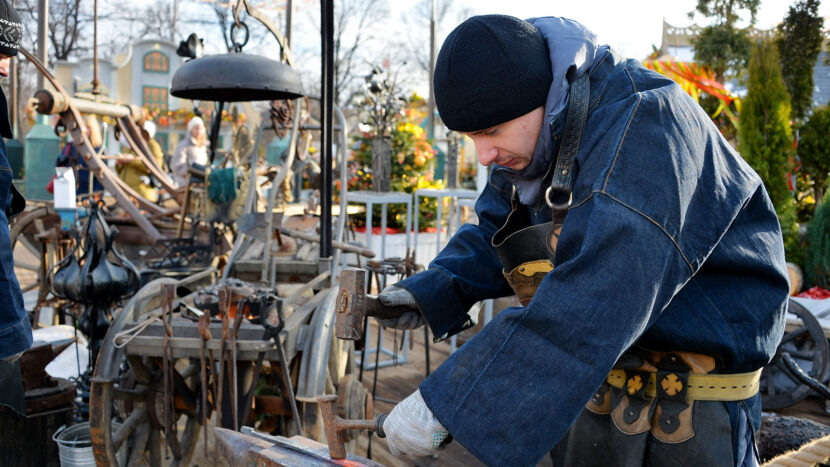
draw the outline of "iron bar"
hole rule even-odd
[[[320,189],[321,193],[320,242],[320,259],[326,261],[332,257],[331,230],[332,223],[331,212],[333,176],[332,169],[332,157],[334,78],[333,7],[333,0],[321,0],[322,85],[322,107],[321,123],[323,127],[321,138],[321,178]]]

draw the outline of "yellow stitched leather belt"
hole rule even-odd
[[[730,401],[744,400],[753,396],[758,392],[761,374],[761,369],[753,372],[736,374],[688,374],[687,396],[689,400]],[[625,370],[613,369],[605,380],[612,386],[623,389],[627,382]],[[657,393],[657,374],[650,371],[645,394],[650,397],[655,397]],[[677,379],[667,379],[661,382],[665,390],[666,385],[678,385]]]

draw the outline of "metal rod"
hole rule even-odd
[[[435,137],[434,131],[435,125],[434,117],[435,111],[435,99],[433,78],[436,57],[437,23],[437,0],[431,0],[430,36],[429,69],[429,74],[428,78],[429,86],[428,113],[427,134],[430,139]]]
[[[93,5],[93,76],[91,93],[95,95],[99,94],[100,90],[99,88],[100,84],[98,72],[99,70],[97,39],[98,26],[97,21],[98,17],[97,12],[97,8],[98,0],[94,0]]]
[[[321,229],[319,258],[332,258],[331,231],[332,222],[331,213],[333,175],[332,171],[332,156],[334,83],[334,37],[333,0],[321,0],[322,85],[322,108],[321,123],[323,127],[321,138],[321,180],[320,184],[321,198],[321,216],[320,223]]]
[[[333,241],[332,244],[333,247],[343,251],[357,254],[369,258],[374,258],[375,254],[372,250],[367,249],[341,242]],[[296,238],[316,243],[319,242],[319,238],[311,234],[291,229],[281,228],[280,232],[285,235]],[[346,212],[341,210],[341,213]]]
[[[211,163],[214,161],[217,149],[216,147],[218,143],[218,138],[221,122],[222,112],[224,108],[224,101],[219,101],[215,116],[211,126],[211,131],[209,137],[210,145],[209,149],[211,154],[209,154]]]
[[[48,18],[49,4],[48,0],[38,0],[38,57],[40,62],[45,68],[48,67],[48,53],[47,49],[48,37]],[[38,89],[44,89],[45,78],[42,74],[38,74],[37,79],[37,83]]]
[[[18,61],[17,57],[12,57],[10,62],[9,69],[9,106],[10,110],[9,114],[13,137],[19,137],[17,111],[18,113],[19,82],[17,74],[18,72]],[[13,9],[15,5],[15,1],[11,0],[11,5]]]
[[[286,5],[286,12],[285,35],[285,48],[290,49],[291,43],[293,20],[293,0],[287,0]],[[281,51],[281,54],[284,60],[284,55]]]
[[[286,390],[288,397],[290,406],[297,430],[299,435],[303,436],[302,424],[299,416],[292,383],[285,352],[279,334],[273,337],[279,354],[280,363]]]

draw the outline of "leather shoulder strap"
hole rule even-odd
[[[570,205],[572,185],[572,168],[574,159],[579,149],[579,145],[587,118],[590,87],[588,75],[584,75],[570,84],[568,107],[563,135],[556,160],[556,164],[552,174],[551,183],[545,194],[545,200],[553,211],[553,221],[555,225],[561,225],[564,221],[565,216]]]

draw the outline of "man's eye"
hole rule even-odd
[[[490,136],[489,135],[495,134],[497,130],[496,128],[489,130],[483,134]]]

